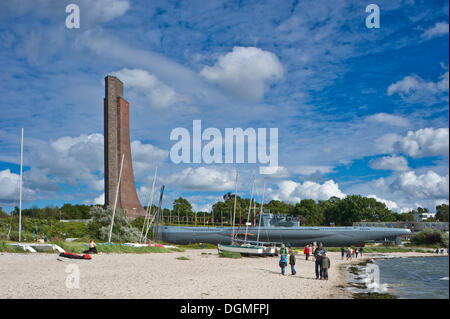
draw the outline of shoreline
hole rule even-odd
[[[412,252],[393,252],[389,253],[366,253],[362,258],[358,258],[358,262],[342,265],[341,270],[346,278],[346,285],[342,287],[343,291],[350,293],[352,299],[395,299],[399,297],[389,292],[381,292],[373,291],[364,283],[352,281],[350,279],[351,275],[360,277],[361,270],[356,270],[357,267],[364,267],[368,264],[373,262],[373,260],[377,260],[399,258],[408,258],[431,257],[449,257],[445,254]],[[363,292],[351,292],[352,288],[363,290]]]

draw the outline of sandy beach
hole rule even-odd
[[[92,260],[76,260],[63,258],[55,254],[40,253],[34,254],[0,253],[0,298],[169,298],[178,298],[182,299],[201,298],[235,299],[239,298],[256,299],[264,298],[273,299],[297,299],[352,298],[351,294],[340,287],[347,285],[345,267],[350,262],[341,260],[340,252],[330,252],[331,267],[328,281],[315,280],[314,262],[305,260],[303,255],[298,255],[296,266],[297,274],[293,277],[288,266],[286,276],[281,276],[277,257],[257,257],[236,259],[220,258],[216,250],[206,249],[202,250],[188,250],[184,252],[137,254],[106,254],[94,255]],[[75,264],[80,273],[79,288],[67,288],[66,283],[67,277],[72,275]],[[400,257],[429,256],[432,254],[408,253],[390,253],[385,255]],[[366,258],[379,257],[381,254],[365,254],[363,258],[354,259],[351,263],[357,263]],[[190,260],[178,260],[185,256]]]
[[[337,287],[345,284],[345,275],[340,266],[349,262],[341,261],[340,253],[329,253],[331,264],[328,281],[315,280],[313,261],[305,261],[303,255],[297,256],[296,275],[281,276],[277,257],[257,257],[236,259],[220,258],[215,250],[204,250],[188,250],[184,252],[140,254],[107,254],[95,255],[92,260],[77,260],[62,258],[55,254],[40,253],[36,254],[22,254],[4,253],[0,254],[0,298],[183,298],[224,298],[228,299],[245,298],[255,299],[262,298],[276,299],[347,298],[351,298],[350,294]],[[66,288],[66,278],[72,274],[65,272],[71,270],[71,264],[77,265],[80,273],[79,288]],[[190,260],[178,260],[183,256]],[[286,274],[290,274],[289,266]]]

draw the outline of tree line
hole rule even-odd
[[[400,213],[394,212],[387,208],[385,204],[380,202],[373,198],[364,197],[359,195],[351,195],[341,199],[333,196],[327,200],[320,200],[304,199],[293,205],[276,199],[264,204],[264,209],[276,214],[291,215],[299,219],[301,225],[314,226],[326,226],[330,225],[341,226],[348,226],[360,221],[377,222],[414,221],[414,215],[428,213],[429,209],[420,207],[406,213]],[[164,222],[169,222],[188,224],[209,222],[230,224],[234,207],[234,195],[228,195],[223,201],[216,202],[212,207],[211,212],[194,212],[192,205],[186,198],[180,197],[174,200],[172,209],[166,208],[162,209],[161,214]],[[79,204],[73,205],[68,203],[60,207],[52,207],[48,206],[43,208],[35,207],[22,210],[22,216],[31,218],[55,220],[66,219],[92,219],[91,209],[97,205],[85,205]],[[236,213],[235,224],[246,223],[251,199],[236,196]],[[436,214],[434,218],[429,219],[429,221],[449,221],[449,204],[436,205]],[[261,209],[261,204],[253,201],[249,222],[253,222],[255,213]],[[0,206],[0,218],[11,217]],[[19,208],[15,207],[11,214],[16,217],[19,213]],[[153,204],[152,211],[156,211],[157,207]]]

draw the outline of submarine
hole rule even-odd
[[[271,213],[262,213],[261,218],[260,225],[253,227],[249,230],[241,226],[238,233],[235,226],[235,238],[239,241],[244,242],[243,237],[246,237],[245,243],[274,244],[288,243],[293,246],[302,247],[313,242],[322,243],[326,246],[330,247],[347,246],[353,245],[362,246],[367,243],[394,241],[400,244],[402,236],[412,235],[409,229],[381,227],[334,226],[300,226],[299,221],[290,216],[280,216],[280,214],[275,215]],[[237,241],[232,239],[233,228],[229,226],[225,227],[199,227],[169,226],[161,225],[156,229],[157,237],[162,241],[175,244],[209,243],[212,244],[229,244]]]

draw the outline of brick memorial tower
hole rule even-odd
[[[117,208],[125,209],[129,218],[135,218],[139,216],[145,216],[146,212],[139,201],[136,189],[132,164],[132,160],[130,142],[129,117],[129,104],[123,97],[123,83],[117,78],[109,75],[105,77],[104,121],[104,143],[105,193],[105,207],[114,206],[116,190],[118,181],[122,157],[124,153],[124,160],[118,197],[117,202]]]

